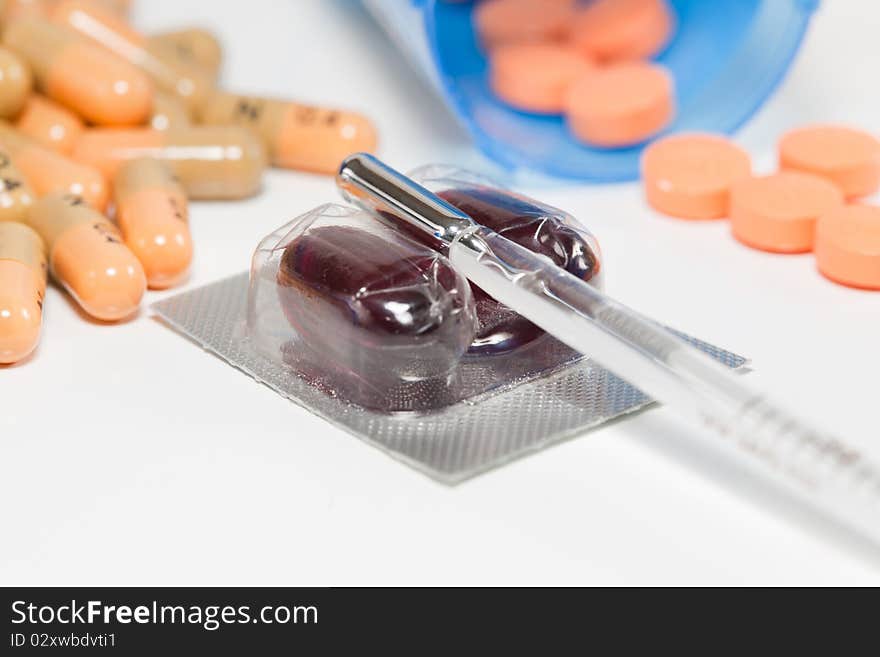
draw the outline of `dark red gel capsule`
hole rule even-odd
[[[446,190],[437,193],[440,197],[470,216],[477,222],[532,251],[547,256],[556,264],[584,281],[598,281],[600,262],[586,235],[567,224],[550,210],[513,195],[488,188],[472,187]],[[532,342],[546,334],[542,329],[491,297],[477,286],[472,284],[478,322],[477,334],[469,353],[489,354],[504,353]]]
[[[446,376],[456,365],[471,343],[474,333],[473,307],[466,281],[445,258],[415,244],[381,237],[368,231],[346,226],[325,226],[311,229],[293,240],[283,251],[277,275],[278,293],[285,316],[298,334],[297,351],[306,350],[317,363],[355,377],[366,386],[376,390]]]

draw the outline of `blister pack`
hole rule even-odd
[[[648,405],[651,400],[633,386],[574,351],[468,281],[427,237],[391,228],[375,214],[362,208],[330,203],[303,214],[263,239],[255,250],[250,272],[163,300],[152,307],[171,326],[287,398],[439,480],[450,484]],[[454,168],[431,166],[414,171],[409,176],[449,203],[509,239],[553,261],[558,266],[594,286],[602,285],[602,260],[596,239],[565,212],[507,191],[482,178]],[[703,342],[682,336],[732,369],[743,365],[746,359]]]

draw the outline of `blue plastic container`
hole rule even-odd
[[[789,68],[819,0],[669,0],[678,21],[674,40],[656,59],[672,71],[677,85],[677,116],[666,132],[699,130],[730,133],[744,123],[771,94]],[[474,3],[445,3],[438,0],[414,0],[424,24],[430,63],[444,97],[471,135],[478,148],[504,168],[564,178],[602,182],[629,180],[638,177],[638,161],[644,145],[620,149],[598,149],[584,146],[571,138],[561,117],[537,116],[515,110],[497,101],[488,87],[485,57],[478,44],[472,20]]]

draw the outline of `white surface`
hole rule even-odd
[[[43,344],[30,362],[0,371],[1,584],[553,584],[664,583],[880,584],[880,558],[839,534],[795,512],[759,484],[718,461],[706,446],[716,439],[684,427],[666,409],[656,409],[549,449],[452,489],[442,487],[286,401],[151,319],[148,312],[119,327],[86,323],[57,289],[47,297]],[[651,316],[751,357],[756,371],[750,377],[836,433],[880,452],[877,409],[880,362],[880,295],[835,286],[815,273],[811,255],[784,257],[751,251],[733,241],[724,222],[693,223],[663,218],[645,209],[635,184],[604,187],[575,186],[540,192],[542,198],[581,217],[600,238],[608,265],[608,292]],[[402,170],[430,161],[469,163],[475,159],[464,135],[364,15],[350,3],[324,0],[256,1],[141,0],[136,19],[148,31],[201,22],[218,31],[226,43],[225,82],[232,88],[360,109],[374,116],[382,133],[381,155]],[[880,6],[860,0],[827,0],[788,80],[737,139],[768,169],[776,137],[788,127],[812,120],[844,120],[880,132],[880,40]],[[258,239],[290,218],[336,196],[331,179],[275,170],[267,176],[265,194],[247,202],[193,205],[192,225],[198,252],[191,287],[243,270]],[[150,292],[147,304],[164,295]]]

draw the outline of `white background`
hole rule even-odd
[[[61,292],[49,291],[42,346],[30,361],[0,372],[0,584],[300,584],[880,584],[880,558],[862,545],[796,511],[757,482],[728,466],[707,448],[715,438],[690,429],[662,408],[576,438],[454,488],[443,487],[302,410],[180,337],[144,312],[123,325],[101,326],[85,321]],[[880,295],[835,286],[817,275],[811,255],[775,256],[747,249],[730,238],[725,222],[693,223],[664,218],[646,209],[635,184],[600,187],[576,186],[532,192],[582,218],[601,240],[606,258],[608,292],[649,315],[754,359],[751,379],[839,435],[880,452],[877,405],[880,398]],[[148,31],[199,23],[218,31],[226,46],[225,84],[234,89],[362,110],[373,116],[381,132],[381,155],[403,170],[426,162],[476,162],[465,136],[356,4],[337,0],[249,1],[140,0],[135,23]],[[787,128],[812,120],[842,120],[880,133],[880,4],[861,0],[828,0],[820,10],[791,74],[777,94],[737,137],[764,171],[772,167],[775,140]],[[262,195],[246,202],[194,204],[191,219],[198,254],[189,288],[244,270],[259,238],[305,210],[337,197],[330,178],[272,170]],[[147,304],[169,294],[149,293]]]

